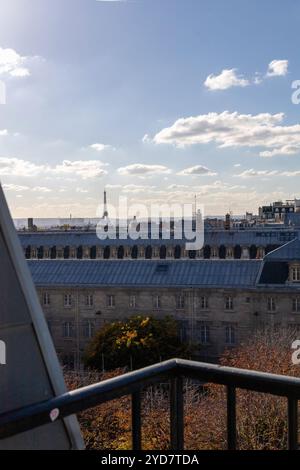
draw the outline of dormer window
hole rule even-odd
[[[290,268],[290,281],[293,282],[300,282],[300,265],[291,265]]]

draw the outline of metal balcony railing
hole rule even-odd
[[[279,396],[287,398],[288,442],[288,449],[293,450],[298,449],[298,401],[300,397],[300,378],[272,374],[191,361],[178,359],[173,359],[157,364],[66,393],[53,399],[20,409],[13,412],[0,415],[0,438],[10,437],[16,434],[51,422],[50,414],[53,409],[59,409],[59,419],[126,395],[132,395],[132,449],[141,450],[141,391],[146,387],[165,380],[170,380],[171,385],[170,394],[170,441],[172,450],[184,450],[184,417],[183,378],[193,378],[208,383],[220,384],[227,387],[227,437],[228,449],[232,450],[236,449],[236,392],[237,388]]]

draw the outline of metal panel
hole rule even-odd
[[[175,260],[177,262],[149,260],[70,260],[66,261],[54,260],[43,260],[39,261],[29,260],[28,264],[34,281],[38,286],[70,286],[74,285],[89,286],[134,286],[192,286],[253,287],[262,261],[258,260]],[[168,269],[164,273],[156,269],[161,265],[167,265]]]
[[[0,312],[0,340],[4,341],[6,352],[5,364],[0,364],[0,413],[11,412],[26,406],[40,403],[66,391],[62,374],[43,313],[15,230],[11,219],[1,187],[0,188]],[[83,448],[83,443],[76,418],[72,416],[62,420],[58,420],[52,423],[49,416],[49,424],[38,429],[14,436],[8,439],[0,440],[0,449],[54,449]]]

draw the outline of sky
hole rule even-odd
[[[203,204],[205,215],[240,214],[250,211],[256,212],[259,205],[300,196],[300,104],[292,103],[293,82],[300,80],[298,41],[300,3],[296,0],[141,0],[0,0],[0,177],[13,217],[95,217],[105,187],[110,202],[116,205],[119,195],[126,196],[129,203],[190,203],[196,194],[198,203]]]

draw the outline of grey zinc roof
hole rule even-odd
[[[38,261],[30,260],[28,262],[34,281],[37,286],[133,286],[144,286],[149,287],[153,286],[170,287],[209,286],[232,287],[250,287],[255,285],[255,280],[262,262],[258,260],[189,260],[165,261],[143,260],[107,260],[103,261],[95,260],[42,260]]]
[[[129,239],[125,240],[99,240],[95,232],[76,232],[47,232],[25,233],[19,232],[19,237],[23,247],[30,245],[38,247],[41,246],[71,246],[75,247],[82,246],[102,246],[109,245],[114,246],[125,245],[129,246],[138,245],[160,245],[164,243],[167,245],[185,244],[185,240],[142,240],[133,240]],[[213,246],[219,246],[223,244],[227,246],[233,246],[237,244],[247,246],[253,244],[259,246],[265,246],[269,244],[283,244],[298,236],[298,232],[290,229],[258,229],[227,231],[223,230],[205,231],[205,244]]]
[[[277,261],[300,260],[300,240],[297,238],[293,240],[278,248],[267,254],[264,258],[265,261]]]

